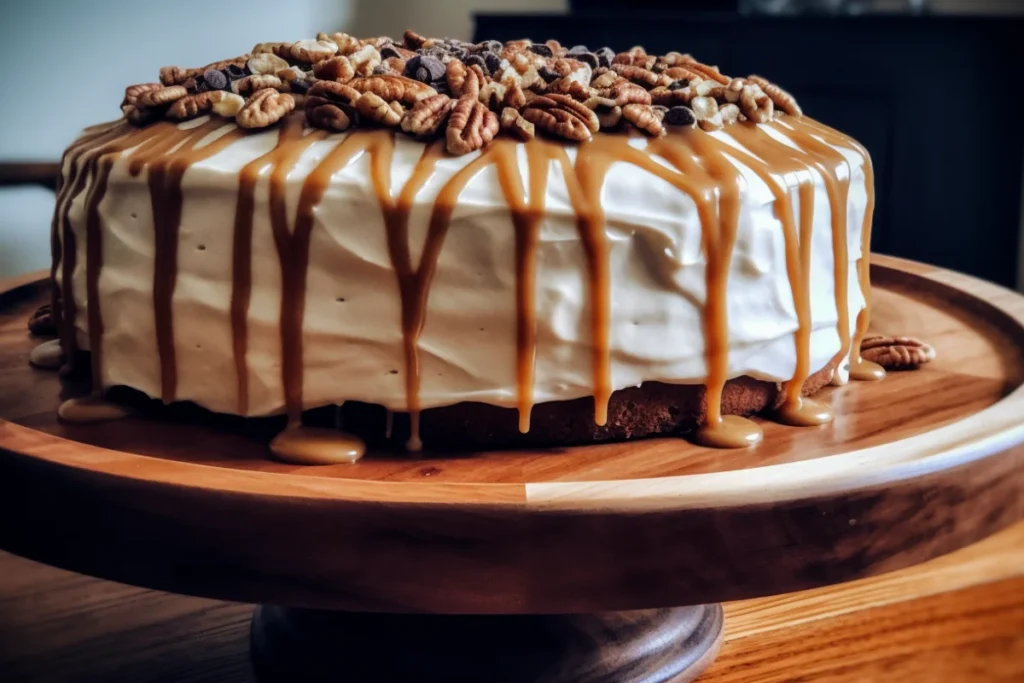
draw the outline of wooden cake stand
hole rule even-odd
[[[823,394],[838,416],[831,426],[797,429],[764,421],[765,442],[747,451],[711,451],[679,438],[561,449],[484,453],[469,456],[372,454],[356,464],[305,468],[270,461],[265,444],[281,424],[276,420],[246,420],[159,413],[98,425],[62,425],[55,416],[62,387],[56,374],[30,369],[26,360],[34,344],[25,321],[46,296],[43,282],[0,288],[0,547],[38,561],[109,579],[180,593],[260,603],[252,627],[253,657],[260,680],[661,682],[692,680],[713,660],[722,632],[720,601],[799,590],[895,570],[975,542],[1024,516],[1024,296],[959,274],[891,258],[875,257],[874,324],[879,333],[919,335],[938,349],[938,360],[915,372],[894,372],[884,381],[827,389]]]

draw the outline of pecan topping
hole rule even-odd
[[[129,86],[125,91],[125,95],[121,105],[134,105],[138,102],[138,98],[146,92],[162,89],[164,86],[159,83],[145,83]]]
[[[418,101],[403,117],[400,126],[403,131],[419,139],[430,139],[437,135],[447,121],[451,111],[453,100],[445,94],[435,94]]]
[[[57,332],[56,325],[52,313],[52,308],[50,304],[45,304],[37,309],[32,315],[28,322],[28,327],[32,335],[55,335]]]
[[[398,127],[403,114],[399,105],[395,107],[380,96],[372,92],[366,92],[361,95],[354,105],[357,112],[364,118],[386,127]]]
[[[355,75],[355,69],[347,57],[339,55],[320,61],[313,65],[313,75],[318,79],[345,82],[351,80]]]
[[[331,81],[318,81],[311,86],[307,92],[308,97],[318,97],[334,103],[343,103],[352,106],[361,95],[359,91],[348,85]]]
[[[295,101],[290,94],[281,93],[271,88],[266,88],[253,93],[235,117],[239,126],[250,129],[267,127],[277,122],[295,108]]]
[[[668,86],[673,82],[672,78],[664,74],[657,73],[642,67],[620,64],[613,64],[611,68],[621,76],[638,85],[650,88],[660,86]]]
[[[487,83],[487,79],[481,67],[477,65],[468,66],[457,60],[452,60],[448,65],[446,71],[446,79],[450,90],[453,96],[458,97],[465,95],[470,95],[474,97],[479,97],[481,88]]]
[[[310,102],[311,98],[307,97],[307,101],[305,109],[306,119],[309,124],[319,129],[342,132],[349,129],[355,123],[356,114],[348,105],[332,104],[321,98],[315,98],[319,101],[315,103]]]
[[[344,55],[348,55],[358,50],[362,45],[358,39],[350,35],[341,32],[337,32],[328,36],[324,34],[318,34],[318,40],[327,40],[334,43],[338,47],[337,54]]]
[[[914,338],[906,337],[894,337],[873,336],[864,338],[861,345],[861,358],[877,363],[887,370],[914,369],[934,359],[936,355],[934,348],[927,344]]]
[[[750,75],[747,80],[759,86],[772,100],[776,106],[787,114],[793,116],[798,117],[802,115],[802,111],[793,96],[778,86],[759,76],[755,75]]]
[[[600,126],[596,113],[584,104],[566,95],[558,94],[551,94],[536,98],[528,104],[524,112],[535,110],[546,110],[550,111],[557,110],[565,111],[580,122],[589,133],[599,132]],[[550,132],[545,126],[528,117],[527,118]],[[588,139],[591,135],[587,135],[584,139]]]
[[[695,116],[699,126],[704,130],[710,132],[721,129],[724,125],[722,119],[719,109],[718,103],[712,97],[695,97],[690,101],[690,106]]]
[[[771,121],[774,113],[774,101],[756,84],[742,86],[738,102],[739,107],[747,118],[755,122],[760,123]]]
[[[527,101],[526,96],[521,86],[518,82],[512,82],[507,84],[504,96],[502,99],[502,105],[505,107],[511,107],[517,109],[522,109],[525,105]]]
[[[139,95],[135,106],[153,108],[168,105],[173,102],[186,96],[188,92],[184,86],[178,85],[157,89],[149,90]]]
[[[499,130],[499,123],[496,115],[474,97],[466,96],[459,99],[452,110],[447,129],[446,138],[448,151],[455,155],[462,155],[479,149],[489,142]]]
[[[328,40],[314,40],[306,39],[298,41],[290,46],[289,51],[290,58],[300,63],[312,64],[329,58],[337,53],[338,49],[338,45],[332,41]]]
[[[353,67],[357,75],[366,77],[372,75],[375,68],[381,64],[382,60],[380,53],[374,45],[365,45],[356,51],[347,55],[349,61]]]
[[[281,90],[285,87],[281,78],[275,75],[251,75],[238,80],[232,83],[232,90],[238,94],[243,95],[248,95],[259,90],[270,88],[270,89]]]
[[[353,80],[348,84],[351,88],[359,92],[372,92],[387,101],[395,100],[411,105],[422,99],[437,94],[433,88],[419,81],[400,76],[381,75],[368,78],[361,78]]]
[[[215,90],[186,96],[174,102],[168,110],[166,116],[173,120],[188,120],[211,112],[224,117],[234,117],[241,109],[245,102],[244,98],[236,94],[220,90]]]
[[[185,69],[175,66],[168,66],[160,69],[159,76],[160,83],[166,86],[180,85],[191,79],[193,79],[203,73],[203,69],[197,68]]]

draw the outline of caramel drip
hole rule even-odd
[[[179,239],[183,199],[182,184],[185,173],[193,165],[213,156],[244,135],[241,129],[235,128],[203,146],[197,146],[206,136],[224,125],[222,121],[213,120],[192,130],[182,146],[173,152],[154,159],[155,151],[142,161],[149,167],[148,182],[153,213],[155,245],[153,296],[156,338],[161,371],[161,397],[164,403],[171,403],[176,399],[177,377],[176,354],[174,340],[172,300],[177,281]]]
[[[730,128],[730,135],[756,156],[732,148],[728,151],[763,180],[771,191],[775,200],[774,208],[783,228],[786,252],[787,269],[799,326],[794,334],[796,364],[793,377],[784,387],[784,401],[775,414],[780,421],[795,426],[812,426],[826,423],[835,418],[830,408],[822,403],[802,397],[803,385],[811,371],[810,362],[811,317],[810,304],[810,258],[814,209],[814,184],[808,165],[779,152],[780,143],[755,125],[740,125]],[[800,214],[799,237],[797,235],[786,176],[796,178]]]
[[[530,415],[533,404],[534,376],[536,352],[536,253],[541,223],[543,220],[551,155],[549,143],[537,140],[525,145],[529,174],[529,203],[527,204],[516,155],[516,145],[501,140],[495,156],[499,179],[505,198],[512,211],[515,237],[517,336],[516,375],[520,433],[528,433],[530,426]]]
[[[875,196],[873,164],[869,153],[859,142],[841,133],[810,119],[803,118],[789,125],[803,126],[831,144],[840,147],[851,147],[861,154],[864,161],[863,166],[867,199],[862,230],[861,257],[858,263],[858,282],[865,300],[865,306],[858,314],[850,354],[850,375],[852,379],[866,381],[883,379],[886,371],[876,363],[864,360],[861,356],[860,349],[870,323],[871,296],[870,273],[870,252]]]
[[[261,175],[268,167],[275,168],[281,163],[286,151],[302,137],[303,129],[301,118],[293,117],[286,120],[278,132],[278,139],[274,149],[246,164],[240,171],[233,232],[232,279],[232,292],[230,306],[233,354],[237,386],[237,411],[239,415],[247,415],[249,402],[247,353],[248,349],[248,326],[247,321],[252,291],[252,243],[256,185]]]
[[[286,182],[288,174],[303,152],[316,141],[323,140],[327,134],[323,131],[314,131],[301,137],[289,137],[283,145],[269,179],[269,195],[271,226],[282,274],[282,292],[280,314],[280,328],[282,351],[282,378],[289,425],[294,427],[300,424],[303,407],[303,347],[302,332],[305,310],[305,298],[310,242],[314,221],[313,208],[319,201],[330,175],[322,173],[323,163],[313,171],[303,185],[298,207],[294,229],[290,232],[286,202]],[[340,144],[327,158],[334,158],[339,150],[345,151],[350,145],[351,136]],[[315,201],[310,201],[310,191],[316,191]],[[301,121],[290,125],[301,126]]]

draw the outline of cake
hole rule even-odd
[[[651,55],[639,46],[625,52],[524,41],[478,43],[424,38],[410,31],[400,40],[323,34],[293,43],[260,43],[247,55],[198,68],[165,67],[156,82],[127,87],[120,120],[90,128],[65,152],[53,230],[53,313],[66,370],[91,370],[93,393],[61,405],[62,419],[85,422],[123,412],[104,397],[107,389],[124,385],[166,403],[189,401],[213,412],[245,416],[288,415],[288,427],[271,446],[279,458],[308,463],[358,458],[364,440],[432,449],[560,445],[691,432],[706,446],[743,446],[758,442],[762,432],[747,416],[760,412],[798,427],[832,420],[828,407],[807,397],[829,384],[885,374],[859,352],[869,321],[868,250],[873,202],[871,157],[856,141],[804,115],[791,95],[762,77],[732,78],[686,54]],[[344,430],[313,425],[310,410],[333,405]]]

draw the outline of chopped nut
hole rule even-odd
[[[459,99],[453,107],[449,120],[446,135],[446,146],[449,153],[456,155],[462,155],[479,149],[492,140],[499,129],[499,123],[495,114],[475,98],[466,96]]]
[[[628,104],[622,107],[622,117],[634,125],[634,126],[650,136],[658,136],[662,134],[663,130],[661,117],[657,116],[651,105],[637,104]]]
[[[236,122],[243,128],[254,129],[267,127],[277,122],[295,108],[295,101],[290,94],[281,93],[271,88],[265,88],[254,93],[249,98],[236,116]]]
[[[713,98],[707,97],[695,97],[690,101],[690,106],[697,120],[699,126],[706,131],[712,131],[721,129],[724,125],[719,110],[718,103]]]
[[[342,82],[351,80],[355,75],[355,70],[348,58],[344,56],[339,55],[317,62],[313,67],[313,73],[316,78],[325,80],[338,81]]]
[[[308,64],[314,64],[325,59],[327,59],[336,54],[338,50],[338,45],[332,41],[326,40],[318,40],[304,39],[296,42],[290,46],[289,53],[292,59],[296,61]]]
[[[136,105],[140,107],[149,108],[155,108],[167,105],[187,95],[188,91],[184,86],[178,85],[157,89],[149,90],[139,95],[137,101]]]
[[[526,103],[526,99],[525,94],[521,86],[518,82],[512,82],[506,86],[504,97],[502,98],[501,102],[504,107],[511,107],[517,109],[521,109]]]
[[[502,112],[500,123],[501,130],[511,135],[524,142],[534,139],[536,133],[534,124],[528,121],[521,115],[519,111],[511,107],[506,107]]]
[[[324,37],[338,46],[337,54],[342,55],[349,55],[359,50],[362,45],[358,39],[350,35],[341,32],[337,32]]]
[[[613,83],[611,87],[597,91],[600,96],[614,100],[616,105],[621,106],[632,103],[641,104],[651,104],[652,102],[650,93],[642,87],[622,78]]]
[[[403,131],[419,139],[429,139],[437,135],[449,117],[454,100],[444,94],[434,94],[418,101],[403,117],[400,126]]]
[[[425,47],[430,47],[426,45],[427,39],[411,30],[406,30],[403,36],[405,46],[411,50],[416,50]]]
[[[277,75],[251,75],[236,81],[231,84],[232,90],[236,93],[242,95],[248,95],[260,90],[269,88],[279,90],[284,89],[284,83]]]
[[[400,75],[404,73],[407,62],[405,59],[398,57],[387,57],[383,59],[382,66],[386,67],[391,74]]]
[[[215,93],[210,93],[212,103],[212,112],[217,115],[222,117],[229,118],[235,117],[245,104],[245,98],[236,94],[223,91],[218,91]]]
[[[504,100],[507,95],[508,88],[501,83],[491,82],[483,86],[476,98],[491,110],[496,112],[501,110],[503,106]]]
[[[387,127],[397,127],[401,120],[402,113],[394,110],[388,102],[373,92],[366,92],[361,95],[354,105],[357,112],[366,119]]]
[[[732,103],[727,103],[719,107],[719,114],[724,125],[727,125],[738,122],[741,115],[741,113],[739,106]]]
[[[763,123],[773,120],[774,102],[757,84],[750,84],[742,88],[739,100],[739,108],[748,119],[757,123]]]
[[[365,45],[347,56],[357,75],[366,77],[372,75],[374,69],[381,64],[382,60],[380,53],[374,45]]]
[[[285,42],[264,42],[256,44],[251,51],[253,55],[267,53],[276,55],[283,58],[287,58],[290,53],[291,43]]]
[[[725,89],[725,100],[730,103],[739,103],[743,88],[746,86],[746,82],[742,79],[738,78],[734,78]]]
[[[598,74],[595,71],[595,76],[590,83],[591,87],[598,89],[602,89],[610,87],[620,79],[619,75],[613,71],[607,70],[602,73]]]
[[[548,84],[546,92],[551,93],[564,94],[582,102],[587,100],[596,95],[596,91],[587,85],[583,85],[577,81],[572,80],[571,76],[558,79]]]
[[[934,348],[918,339],[907,337],[895,337],[871,336],[862,340],[861,347],[861,358],[877,363],[887,370],[914,369],[934,359],[936,355]]]
[[[251,74],[259,75],[268,74],[273,74],[283,69],[287,69],[289,65],[287,61],[271,53],[260,53],[252,56],[246,64]]]
[[[789,115],[797,117],[802,116],[802,111],[795,99],[792,95],[778,86],[757,75],[750,75],[747,80],[759,86],[773,101],[774,105]]]

